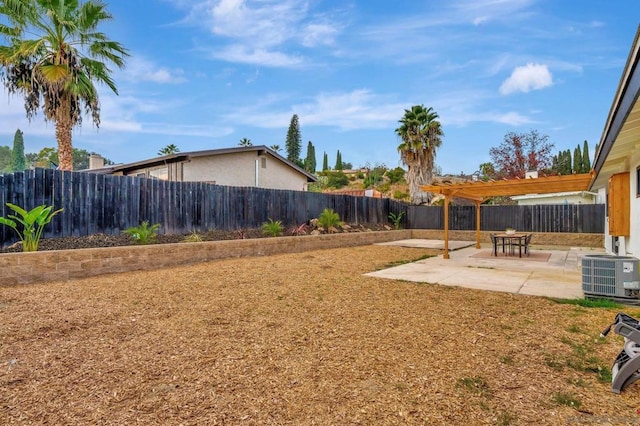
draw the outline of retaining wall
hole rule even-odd
[[[73,279],[105,274],[138,270],[147,270],[225,258],[259,256],[343,247],[358,246],[410,238],[412,234],[409,230],[330,234],[314,236],[305,236],[216,241],[193,243],[182,243],[68,250],[0,254],[0,285],[30,284],[38,282]]]
[[[184,243],[85,249],[0,254],[0,285],[30,284],[39,282],[74,279],[105,274],[138,270],[147,270],[225,258],[258,256],[355,246],[412,238],[431,239],[443,239],[443,230],[395,230],[310,236],[287,237]],[[603,235],[597,234],[535,233],[531,244],[542,245],[596,247],[603,247]],[[449,231],[449,240],[475,241],[475,231]],[[481,232],[481,240],[486,243],[490,241],[489,232]]]

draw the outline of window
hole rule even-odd
[[[168,169],[165,165],[164,167],[157,168],[149,170],[149,176],[152,178],[163,180],[169,180]]]

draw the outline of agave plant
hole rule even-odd
[[[155,242],[157,235],[158,230],[160,226],[159,222],[150,226],[148,221],[143,221],[141,225],[136,227],[131,227],[123,231],[123,233],[130,235],[133,240],[138,244],[145,245]]]
[[[44,227],[51,221],[52,217],[64,209],[53,211],[53,206],[40,205],[29,211],[10,203],[5,204],[16,213],[6,217],[0,217],[0,224],[11,227],[18,235],[23,244],[23,252],[37,251]]]

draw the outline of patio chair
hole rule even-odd
[[[524,255],[529,256],[530,254],[529,246],[532,238],[533,234],[527,234],[523,241],[522,239],[514,241],[511,248],[515,251],[516,248],[520,249],[521,246],[521,248],[524,254]]]
[[[491,233],[490,236],[491,241],[492,245],[492,250],[491,255],[493,256],[497,256],[497,238],[495,234]],[[504,251],[504,248],[503,249]]]

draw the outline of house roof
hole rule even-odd
[[[606,186],[611,175],[629,170],[628,158],[631,152],[640,142],[640,68],[638,63],[640,55],[640,26],[639,26],[614,98],[600,141],[598,150],[595,155],[593,168],[596,175],[590,187],[596,189]]]
[[[258,146],[238,147],[175,153],[131,163],[106,166],[99,169],[91,170],[91,172],[104,173],[125,172],[147,167],[151,167],[180,162],[188,161],[192,158],[230,154],[256,151],[258,155],[268,155],[294,169],[298,172],[306,176],[308,182],[316,182],[318,178],[280,155],[275,151],[263,145]]]

